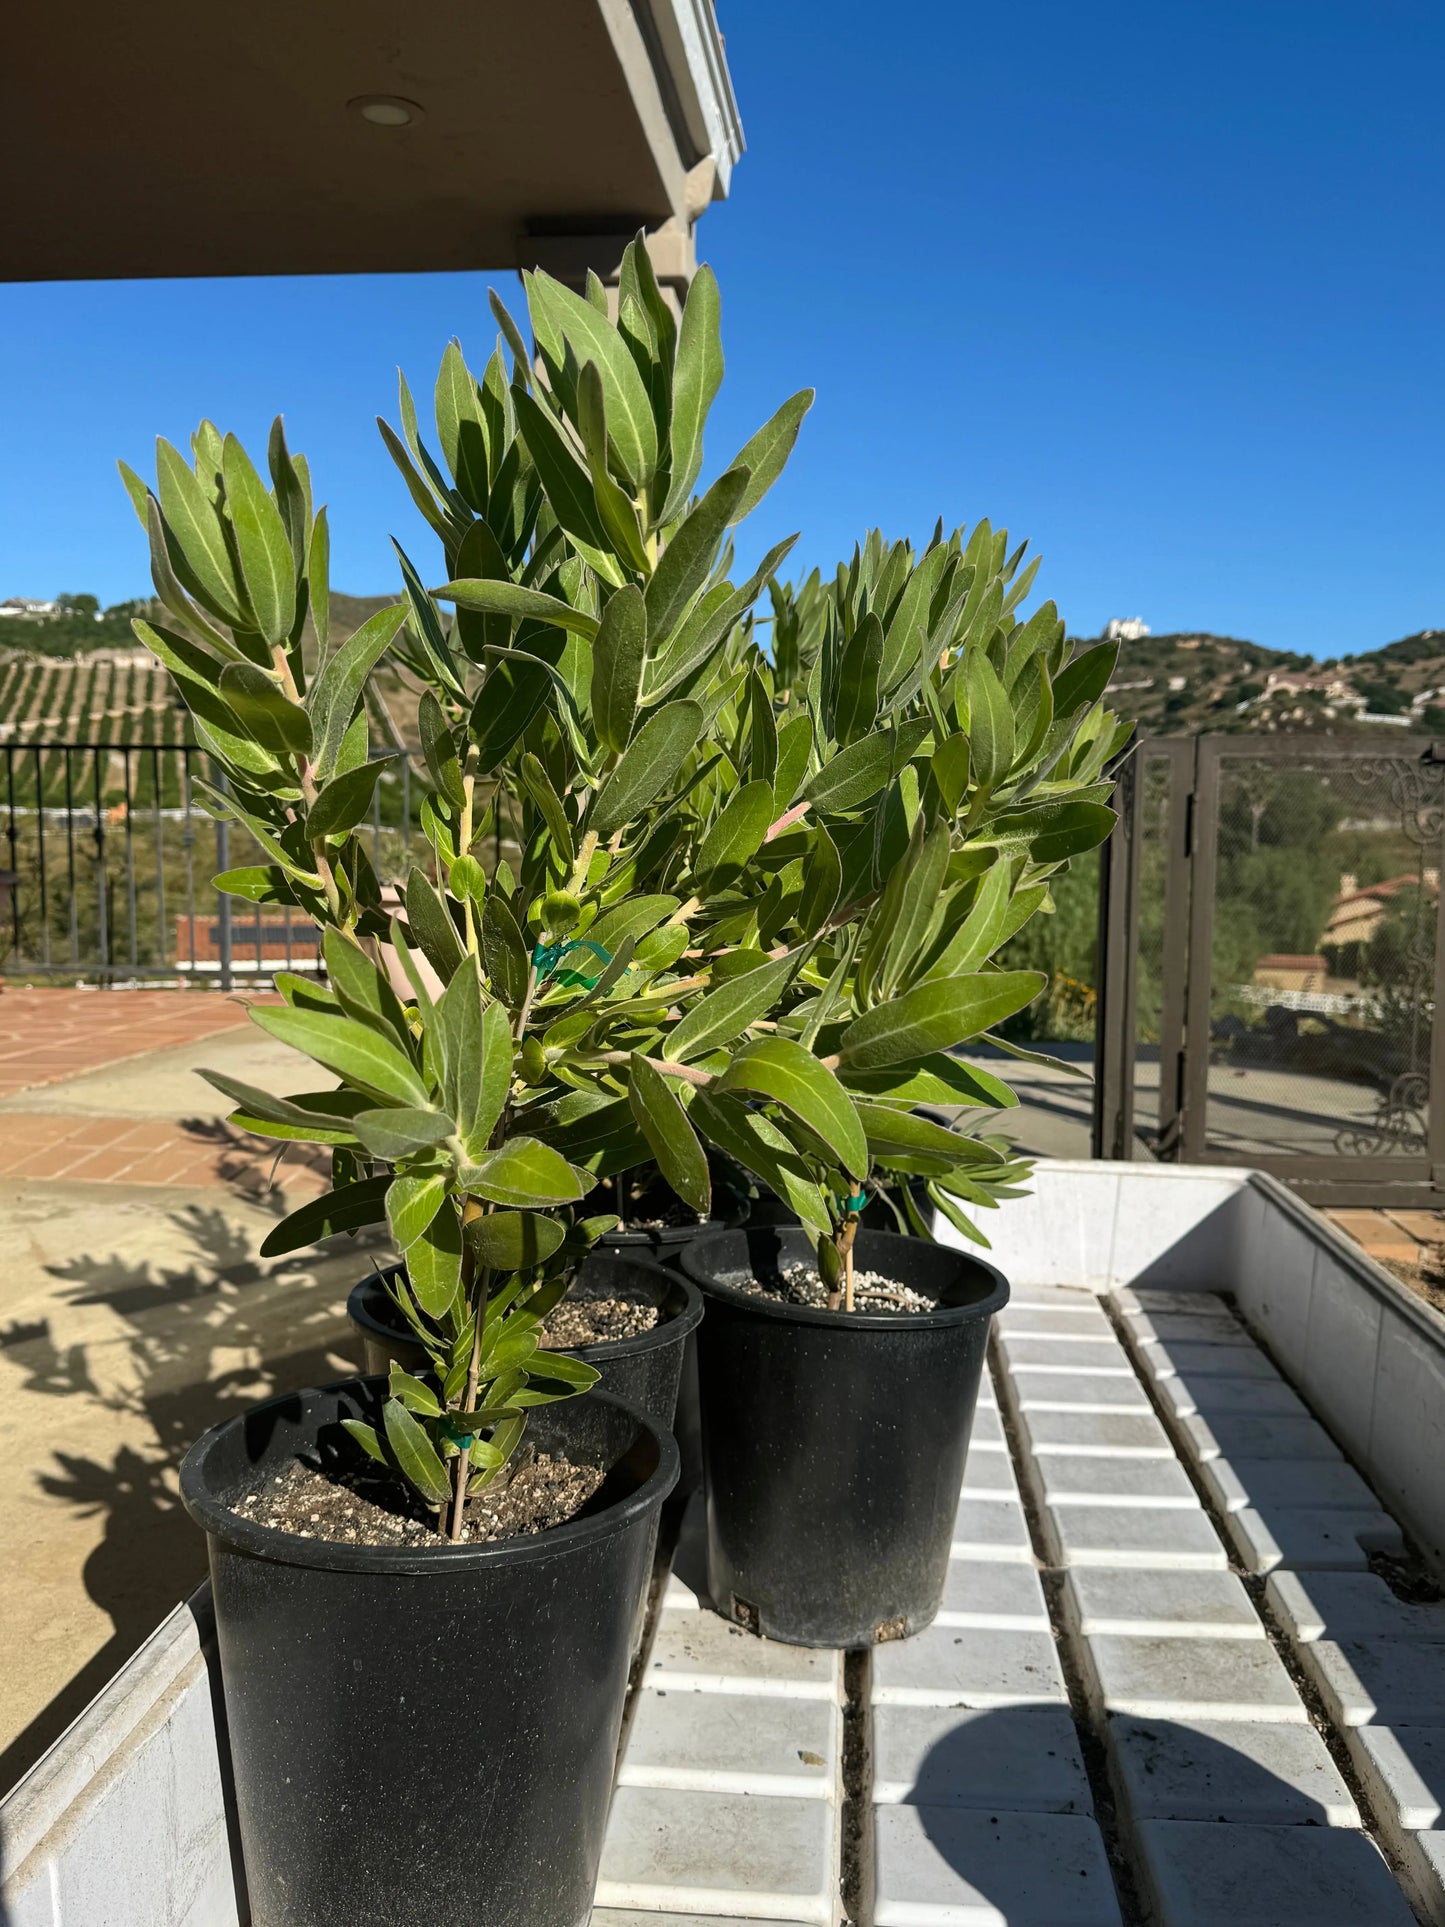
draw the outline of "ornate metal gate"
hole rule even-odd
[[[1146,738],[1130,749],[1119,772],[1120,823],[1107,853],[1101,907],[1101,996],[1095,1142],[1098,1155],[1244,1164],[1272,1170],[1317,1202],[1440,1202],[1445,1189],[1445,1035],[1435,1024],[1444,964],[1441,876],[1445,854],[1445,746],[1392,731],[1378,746],[1315,736]]]

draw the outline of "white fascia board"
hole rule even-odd
[[[712,0],[642,0],[648,5],[679,102],[700,157],[712,157],[717,171],[717,194],[727,195],[731,172],[745,147],[742,125]]]

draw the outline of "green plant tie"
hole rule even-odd
[[[469,1451],[477,1436],[473,1433],[461,1433],[449,1419],[445,1425],[446,1432],[449,1439],[462,1451]]]
[[[844,1198],[845,1208],[852,1213],[861,1213],[868,1203],[868,1197],[866,1191],[860,1191]]]
[[[538,942],[534,949],[531,961],[538,974],[539,983],[550,975],[568,954],[580,950],[591,951],[600,961],[600,967],[594,970],[590,976],[583,970],[569,969],[557,980],[565,987],[584,987],[590,989],[595,985],[612,959],[612,953],[602,945],[590,939],[582,938],[549,945]]]

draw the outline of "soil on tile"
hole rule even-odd
[[[763,1278],[738,1279],[728,1278],[726,1282],[757,1296],[805,1308],[828,1309],[829,1294],[812,1263],[799,1263]],[[893,1314],[901,1312],[930,1312],[938,1309],[937,1302],[872,1270],[857,1270],[854,1275],[854,1312],[860,1314]]]
[[[1419,1261],[1405,1261],[1375,1254],[1370,1254],[1411,1291],[1437,1310],[1445,1312],[1445,1287],[1440,1260],[1435,1254],[1438,1248],[1425,1247]]]
[[[241,1518],[303,1537],[356,1546],[443,1546],[449,1541],[436,1529],[435,1516],[399,1478],[370,1466],[322,1468],[299,1459],[237,1503],[235,1510]],[[466,1505],[461,1542],[474,1544],[542,1533],[575,1517],[604,1481],[602,1468],[542,1453],[520,1458],[489,1485],[471,1491]]]
[[[647,1293],[636,1287],[613,1287],[576,1280],[544,1322],[540,1335],[541,1348],[557,1350],[588,1346],[602,1342],[639,1336],[656,1328],[662,1318],[661,1309]]]

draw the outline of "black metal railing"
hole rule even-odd
[[[0,975],[58,977],[81,981],[195,983],[223,988],[282,969],[316,971],[319,951],[313,926],[300,912],[254,906],[216,891],[212,880],[220,871],[264,859],[242,826],[211,815],[203,806],[196,780],[216,781],[208,755],[194,745],[0,742],[0,808],[5,812],[6,868],[0,871]],[[403,876],[412,855],[413,835],[411,768],[404,757],[376,786],[370,825],[371,855],[378,877]]]

